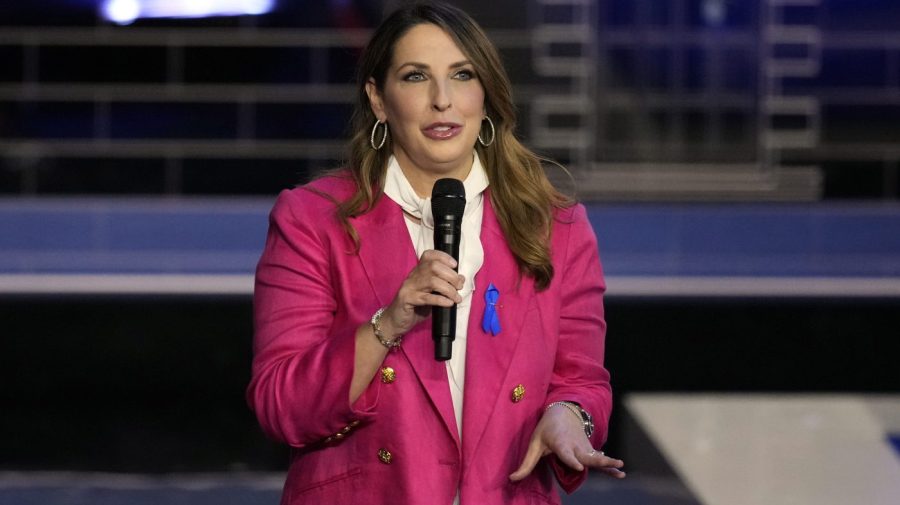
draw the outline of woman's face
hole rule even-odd
[[[373,111],[377,118],[388,123],[393,144],[393,152],[402,170],[420,196],[429,196],[434,180],[445,177],[452,177],[462,180],[468,175],[473,158],[473,151],[484,113],[484,91],[472,64],[446,32],[434,24],[419,24],[412,28],[396,42],[391,64],[386,73],[383,89],[379,91],[371,78],[366,87]]]

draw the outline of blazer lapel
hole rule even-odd
[[[360,246],[359,253],[360,260],[380,305],[385,306],[391,303],[400,286],[417,262],[415,252],[400,208],[386,196],[382,196],[379,201],[372,210],[352,220],[352,224],[358,233]]]
[[[463,454],[473,454],[495,409],[499,402],[511,402],[512,389],[517,385],[507,380],[507,372],[520,338],[524,317],[534,293],[532,278],[520,276],[515,258],[509,249],[490,202],[490,192],[485,191],[481,239],[485,253],[484,264],[475,277],[476,284],[468,328],[466,370],[463,417]],[[501,325],[501,332],[495,336],[483,330],[481,323],[486,304],[484,297],[490,283],[500,290],[497,309]]]
[[[382,196],[374,208],[353,221],[360,240],[359,256],[369,281],[381,306],[389,305],[409,273],[416,265],[418,261],[402,211],[398,205],[387,196]],[[434,359],[430,319],[426,319],[406,335],[400,350],[409,362],[422,387],[443,420],[452,438],[459,444],[459,438],[445,364]]]

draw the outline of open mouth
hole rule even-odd
[[[451,138],[457,135],[462,131],[462,125],[442,123],[428,126],[423,131],[427,137],[440,140]]]

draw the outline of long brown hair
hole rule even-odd
[[[515,136],[516,112],[512,97],[511,85],[497,50],[477,23],[460,9],[443,3],[433,2],[408,5],[392,13],[377,29],[361,57],[358,69],[357,98],[351,124],[349,171],[356,185],[356,192],[338,205],[338,217],[358,244],[358,237],[348,220],[371,209],[381,196],[387,166],[392,150],[390,134],[383,148],[375,151],[370,144],[370,133],[376,121],[365,87],[371,77],[382,91],[387,71],[391,64],[395,43],[412,27],[425,23],[433,24],[443,29],[456,43],[472,63],[485,92],[485,108],[495,127],[495,139],[489,147],[475,146],[486,170],[490,186],[491,201],[504,234],[521,272],[533,278],[537,289],[542,290],[548,286],[554,275],[549,248],[554,208],[563,208],[573,204],[572,200],[554,188],[546,176],[542,162],[552,162],[537,155],[522,145]],[[482,124],[482,138],[489,139],[491,135],[489,127]]]

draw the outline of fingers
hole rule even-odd
[[[431,249],[424,251],[419,261],[430,260],[438,261],[445,264],[451,268],[456,268],[457,264],[456,260],[454,260],[452,256],[442,251]]]
[[[571,468],[579,472],[584,470],[584,466],[576,455],[574,450],[569,449],[561,449],[555,453],[557,457],[562,463]]]
[[[407,303],[412,306],[429,305],[448,307],[463,300],[457,291],[463,288],[465,279],[454,270],[458,263],[449,255],[435,249],[424,252],[417,266],[410,274],[401,290],[406,289]]]
[[[623,478],[627,475],[620,469],[624,467],[624,461],[606,456],[602,451],[591,450],[587,452],[576,448],[578,459],[586,466],[596,469],[605,474],[617,478]]]
[[[602,468],[598,470],[598,471],[611,477],[619,479],[622,479],[626,477],[626,473],[624,471],[614,468]]]
[[[519,468],[508,477],[512,481],[520,481],[530,474],[540,459],[547,451],[543,449],[542,445],[538,439],[534,439],[530,444],[525,456]]]
[[[606,456],[602,451],[597,451],[590,446],[589,440],[585,437],[579,426],[575,431],[579,432],[576,436],[572,434],[568,423],[561,422],[558,416],[545,414],[535,429],[525,455],[518,469],[508,476],[511,481],[519,481],[528,476],[534,469],[541,457],[553,453],[560,462],[578,472],[583,471],[587,467],[595,469],[609,476],[616,478],[624,478],[626,473],[621,470],[624,466],[624,461]]]
[[[560,450],[555,452],[556,457],[563,463],[576,471],[582,471],[586,467],[590,467],[608,476],[620,479],[626,477],[626,473],[620,469],[624,466],[624,461],[606,456],[603,452],[593,451],[585,452],[579,448],[574,450]],[[531,473],[541,457],[549,453],[549,449],[541,450],[541,444],[532,442],[519,468],[508,477],[512,481],[518,481],[523,479]]]
[[[431,306],[450,307],[463,301],[458,291],[464,287],[465,278],[454,270],[458,263],[449,255],[441,251],[429,250],[424,252],[417,265],[409,274],[401,286],[391,304],[386,310],[382,320],[383,327],[397,334],[404,334],[429,314]]]
[[[443,294],[431,293],[421,293],[418,299],[421,303],[415,305],[450,307],[459,302],[457,302]]]
[[[459,263],[448,254],[441,251],[433,250],[426,250],[420,259],[419,267],[425,271],[430,273],[446,282],[458,290],[464,288],[464,277],[455,271]]]

